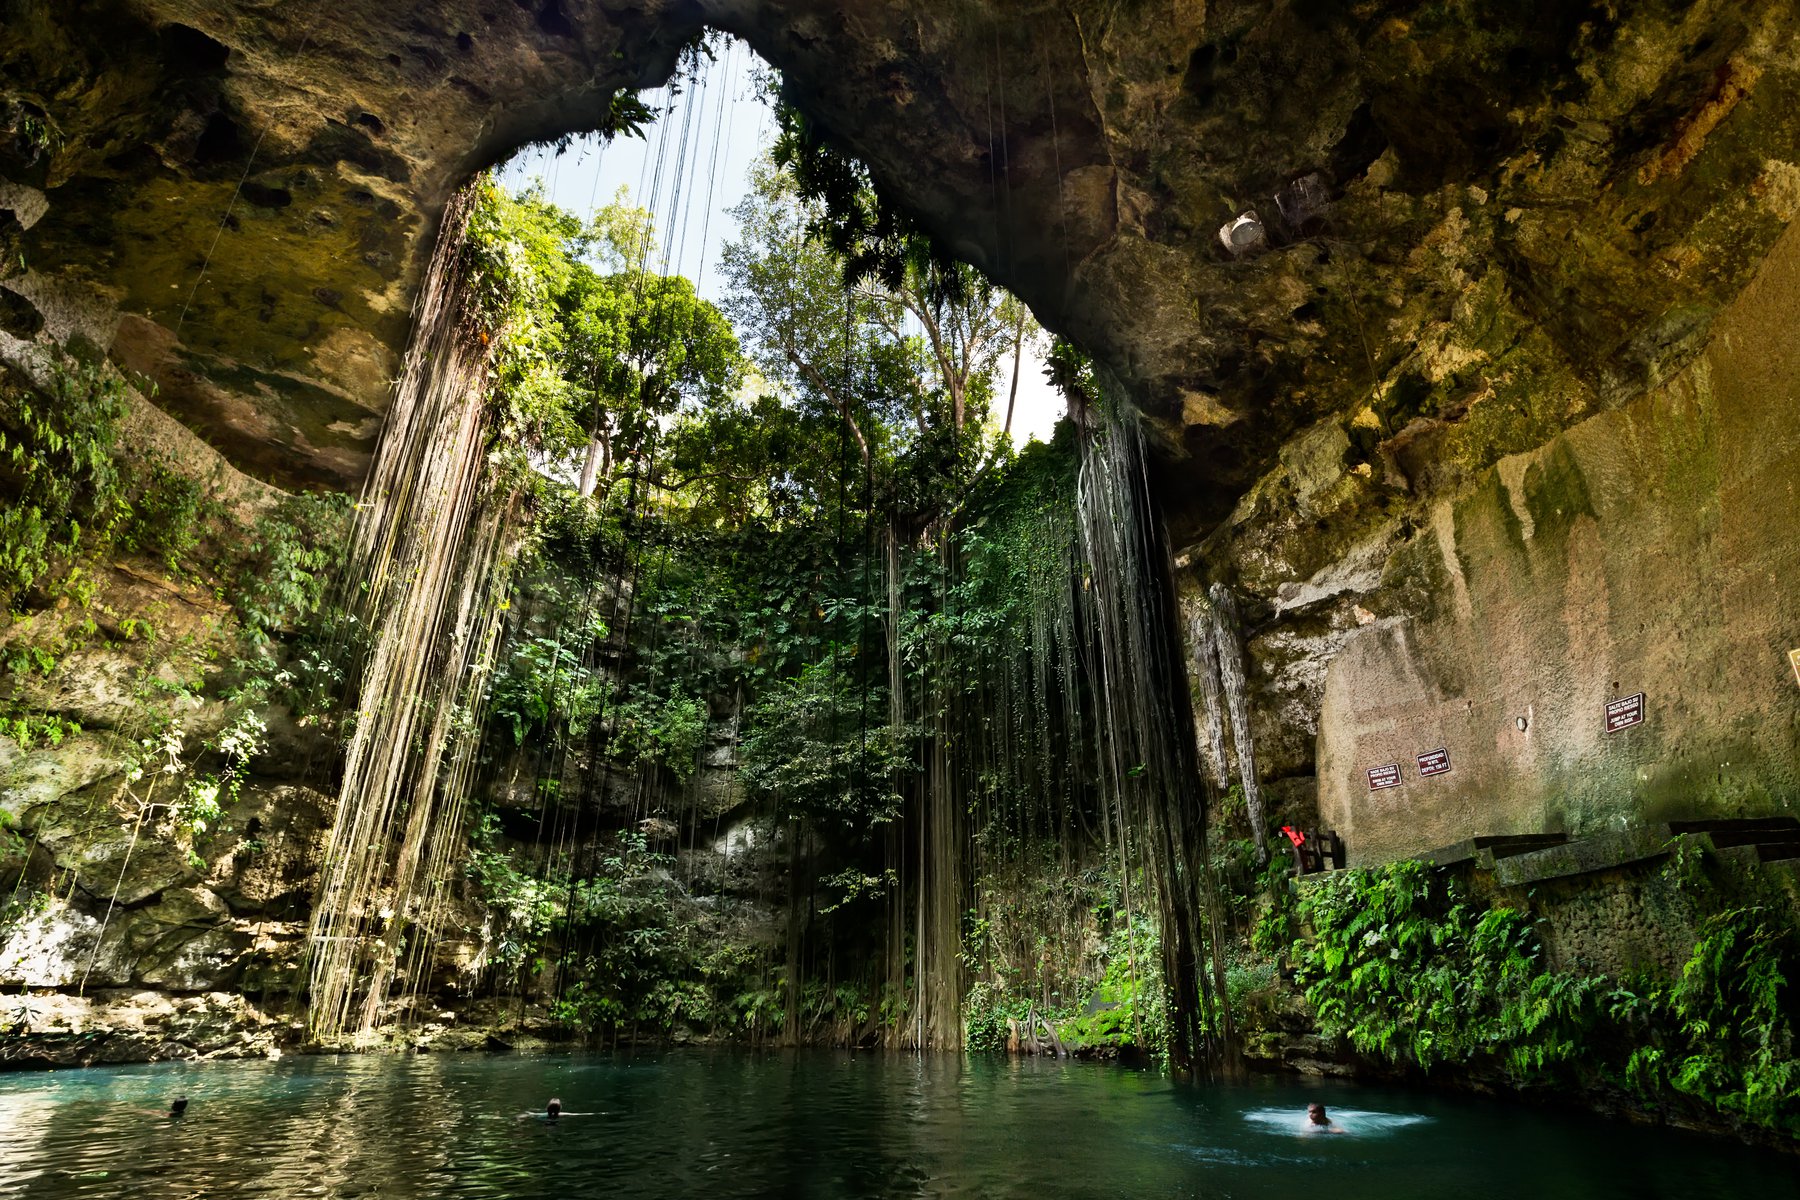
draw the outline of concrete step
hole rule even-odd
[[[1492,869],[1495,861],[1516,855],[1563,844],[1568,841],[1567,835],[1560,833],[1511,835],[1478,835],[1420,855],[1421,859],[1436,866],[1443,867],[1474,860],[1482,869]]]
[[[1556,878],[1584,874],[1665,856],[1670,852],[1673,836],[1666,824],[1589,837],[1499,860],[1494,867],[1495,882],[1503,886],[1520,886]]]
[[[1668,822],[1667,827],[1672,835],[1706,835],[1717,848],[1762,844],[1766,842],[1800,841],[1800,820],[1792,817],[1774,817],[1770,818],[1689,820]]]

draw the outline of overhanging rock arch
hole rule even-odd
[[[1420,390],[1404,361],[1422,335],[1493,315],[1457,311],[1482,265],[1497,309],[1545,330],[1550,368],[1627,392],[1691,350],[1780,229],[1778,214],[1725,215],[1765,157],[1795,140],[1778,115],[1792,92],[1793,5],[1772,0],[1609,17],[1552,4],[1381,5],[1348,11],[1302,3],[857,0],[425,0],[415,3],[152,0],[18,0],[0,54],[15,145],[1,163],[11,232],[36,278],[8,280],[31,309],[9,324],[91,334],[161,383],[164,404],[252,469],[280,481],[350,485],[362,471],[435,213],[461,178],[531,140],[588,128],[613,88],[653,85],[669,74],[680,46],[708,24],[742,36],[784,73],[795,99],[952,247],[1025,297],[1047,325],[1076,339],[1118,377],[1156,427],[1178,526],[1197,532],[1224,513],[1295,430],[1392,390]],[[1221,225],[1252,209],[1270,233],[1270,252],[1234,259],[1218,241]],[[1283,212],[1275,194],[1311,175],[1323,213]],[[32,148],[21,117],[36,113],[57,130],[53,146]],[[1427,429],[1400,451],[1429,459],[1446,436]],[[1671,246],[1706,259],[1706,270],[1670,270]],[[1402,460],[1403,485],[1430,487],[1429,471]],[[1553,415],[1514,438],[1541,442]]]

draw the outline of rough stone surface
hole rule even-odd
[[[44,993],[9,996],[0,1015],[0,1068],[53,1068],[151,1061],[278,1056],[282,1045],[298,1042],[298,1027],[281,1014],[265,1012],[240,995],[218,992],[176,997],[159,991],[97,991],[85,996]]]
[[[1532,891],[1531,902],[1553,963],[1560,969],[1582,975],[1603,974],[1616,979],[1650,978],[1669,981],[1678,980],[1699,936],[1702,914],[1659,864],[1649,864],[1561,885],[1540,886]]]
[[[1354,861],[1379,861],[1476,833],[1593,832],[1648,818],[1781,815],[1800,803],[1800,692],[1785,653],[1800,642],[1800,616],[1788,584],[1800,571],[1800,544],[1780,515],[1800,510],[1800,351],[1788,333],[1800,319],[1800,236],[1790,233],[1724,319],[1703,355],[1663,386],[1489,470],[1466,495],[1439,503],[1430,526],[1390,558],[1383,599],[1398,619],[1361,629],[1331,663],[1321,707],[1318,760],[1322,811],[1347,836]],[[1607,734],[1605,703],[1641,691],[1647,694],[1645,723]],[[1370,794],[1365,768],[1397,760],[1406,769],[1403,787]],[[1420,780],[1411,758],[1438,745],[1450,750],[1451,773]]]

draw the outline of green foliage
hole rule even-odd
[[[685,899],[649,873],[619,883],[645,921],[627,928],[589,912],[581,880],[608,875],[583,866],[571,881],[480,859],[518,976],[546,986],[534,963],[558,957],[557,1018],[582,1029],[680,1023],[754,1031],[782,1025],[848,1039],[904,1020],[908,990],[867,947],[868,915],[900,892],[886,847],[931,738],[940,738],[956,772],[985,732],[980,676],[985,664],[1024,672],[1021,626],[1068,599],[1074,582],[1071,443],[1012,457],[990,427],[995,365],[1011,349],[1023,310],[963,267],[943,273],[925,261],[847,292],[843,256],[803,226],[822,211],[778,172],[760,172],[723,270],[754,375],[722,320],[687,284],[646,270],[654,241],[648,215],[620,198],[585,220],[555,209],[537,192],[484,198],[475,215],[467,266],[498,358],[500,403],[547,476],[530,481],[535,525],[487,710],[489,747],[520,763],[517,747],[538,744],[550,772],[536,789],[546,804],[571,802],[572,772],[598,755],[637,774],[638,814],[709,815],[720,793],[691,786],[714,712],[735,712],[741,803],[804,854],[809,937],[795,980],[769,969],[766,950],[721,964],[691,949],[679,920]],[[1008,803],[1031,790],[1000,762],[970,780],[971,804]],[[890,691],[888,650],[896,648],[910,693],[897,705]],[[890,612],[883,537],[893,538],[900,604]],[[578,454],[597,476],[592,499],[573,495]],[[1118,1000],[1141,1026],[1139,996]],[[589,626],[604,611],[613,634]]]
[[[155,556],[170,573],[185,574],[192,565],[191,560],[202,539],[208,521],[216,515],[204,483],[161,462],[135,462],[130,470],[128,513],[117,540],[121,550]]]
[[[1250,933],[1249,944],[1254,953],[1266,960],[1272,961],[1284,958],[1300,933],[1297,906],[1296,886],[1288,857],[1276,852],[1261,872],[1259,893],[1263,899]]]
[[[220,768],[218,772],[190,775],[178,799],[167,802],[164,825],[187,847],[190,864],[197,870],[205,866],[196,849],[197,842],[218,825],[227,807],[238,800],[252,759],[266,750],[266,723],[254,709],[245,708],[238,710],[223,730],[204,748],[219,757]],[[182,733],[178,724],[163,734],[163,750],[179,773]]]
[[[742,748],[742,781],[751,794],[775,799],[782,811],[837,828],[865,830],[897,819],[900,800],[893,783],[907,767],[904,753],[885,724],[886,697],[857,686],[853,671],[827,660],[804,667],[797,677],[774,684],[749,713]]]
[[[471,851],[465,870],[489,916],[487,935],[492,960],[508,983],[516,983],[524,969],[542,956],[550,934],[567,910],[570,888],[567,880],[555,881],[540,878],[522,867],[512,855],[493,846],[497,825],[491,813],[479,824],[475,836],[476,848]]]
[[[514,746],[524,746],[533,736],[554,731],[576,737],[584,736],[603,710],[611,690],[608,681],[584,659],[584,646],[558,637],[517,636],[509,646],[509,654],[489,690],[488,719],[509,730]],[[605,637],[604,625],[592,630],[595,637]]]
[[[602,1034],[630,1026],[652,1033],[684,1028],[706,1033],[760,1031],[780,1023],[779,999],[755,984],[764,974],[764,958],[757,948],[706,934],[668,876],[669,856],[651,849],[642,833],[614,834],[584,876],[545,872],[533,858],[499,845],[497,822],[491,813],[478,824],[467,872],[489,914],[490,955],[498,974],[509,986],[542,974],[556,960],[560,984],[551,1001],[551,1017],[575,1032]]]
[[[824,483],[820,503],[843,505],[847,483],[861,482],[849,495],[905,530],[923,530],[951,508],[979,474],[979,462],[1005,456],[989,420],[997,365],[1011,350],[1025,312],[1016,302],[964,266],[944,274],[925,260],[882,272],[872,287],[846,285],[845,276],[858,274],[826,232],[835,221],[793,176],[765,164],[753,170],[750,191],[736,209],[738,236],[723,251],[721,269],[729,287],[726,305],[762,377],[792,414],[769,432],[788,442],[797,481]],[[824,435],[812,446],[789,439],[793,425],[806,425]],[[730,430],[740,442],[753,442],[754,427]]]
[[[118,517],[121,503],[120,473],[114,458],[119,423],[126,409],[126,384],[109,368],[65,356],[50,363],[42,390],[10,372],[0,382],[0,499],[0,599],[16,607],[26,592],[54,567],[74,556],[85,528],[110,525]]]
[[[334,571],[341,562],[351,526],[352,502],[340,493],[295,493],[259,517],[237,566],[230,598],[246,628],[262,636],[294,631],[321,610]]]
[[[1165,997],[1160,971],[1160,944],[1155,921],[1140,911],[1127,923],[1118,881],[1099,872],[1083,872],[1078,879],[1065,880],[1061,887],[1038,883],[1040,904],[1016,895],[1002,901],[988,880],[982,885],[988,916],[972,913],[965,935],[964,964],[979,980],[966,996],[963,1010],[965,1046],[973,1051],[1003,1048],[1011,1020],[1023,1031],[1032,1012],[1052,1022],[1069,1051],[1109,1056],[1132,1052],[1159,1058],[1167,1052]],[[1052,958],[1092,939],[1099,946],[1086,971],[1069,978],[1052,966]],[[1041,902],[1059,890],[1065,894],[1051,902],[1051,909],[1079,896],[1087,905],[1077,926],[1063,926]],[[1012,929],[1035,930],[1034,944],[1022,947]],[[1004,890],[1016,893],[1019,881]]]
[[[614,757],[635,767],[658,765],[666,768],[684,783],[698,767],[698,755],[705,739],[709,714],[704,703],[692,697],[676,695],[660,700],[636,699],[618,705],[615,714],[615,727],[610,749]]]
[[[1098,986],[1084,998],[1078,1013],[1060,1028],[1065,1040],[1080,1048],[1101,1048],[1111,1052],[1132,1049],[1159,1058],[1167,1051],[1166,997],[1160,972],[1160,942],[1154,926],[1146,916],[1138,916],[1129,942],[1121,925],[1108,939],[1105,972]]]
[[[1709,918],[1670,1000],[1680,1034],[1670,1058],[1670,1083],[1679,1090],[1760,1125],[1800,1133],[1800,1058],[1795,1036],[1797,1004],[1793,976],[1800,952],[1791,912],[1756,906],[1730,909]]]
[[[1030,1003],[1022,998],[1005,996],[986,980],[974,984],[965,995],[963,1001],[963,1045],[970,1053],[997,1053],[1006,1050],[1009,1036],[1008,1019],[1024,1022]]]
[[[1576,1067],[1598,1072],[1655,1103],[1685,1096],[1731,1118],[1791,1134],[1800,1133],[1800,1081],[1795,1035],[1800,1005],[1792,982],[1800,968],[1800,931],[1787,898],[1755,899],[1755,886],[1718,887],[1708,880],[1698,852],[1678,853],[1668,871],[1700,900],[1720,906],[1704,919],[1693,951],[1678,981],[1628,983],[1572,975],[1549,967],[1528,915],[1510,908],[1483,908],[1420,862],[1329,875],[1303,891],[1298,910],[1315,935],[1294,947],[1296,973],[1326,1032],[1346,1038],[1359,1053],[1429,1070],[1458,1065],[1494,1066],[1517,1084],[1544,1083],[1569,1076]]]
[[[1476,1061],[1495,1064],[1518,1083],[1542,1081],[1583,1054],[1585,1037],[1607,992],[1602,980],[1569,976],[1549,969],[1532,922],[1524,912],[1506,908],[1485,909],[1463,898],[1455,884],[1419,862],[1402,862],[1386,867],[1347,871],[1325,877],[1302,894],[1298,911],[1315,932],[1312,940],[1295,946],[1296,975],[1327,1035],[1346,1038],[1359,1053],[1432,1071],[1439,1066]]]
[[[908,278],[927,277],[945,296],[958,296],[957,289],[971,279],[967,269],[905,211],[888,201],[862,162],[836,149],[797,107],[777,101],[778,136],[773,152],[774,163],[791,177],[798,192],[813,203],[806,231],[841,260],[844,281],[851,286],[873,277],[892,289],[900,289]]]
[[[21,714],[10,716],[0,715],[0,735],[10,738],[24,751],[47,747],[53,748],[61,745],[64,740],[82,732],[79,723],[56,714]]]
[[[1053,341],[1047,358],[1046,377],[1066,398],[1073,413],[1100,406],[1103,392],[1096,381],[1090,357],[1072,342],[1057,336]]]
[[[1709,915],[1678,981],[1649,988],[1618,1013],[1638,1030],[1641,1041],[1625,1066],[1626,1082],[1649,1098],[1684,1095],[1738,1120],[1800,1136],[1800,1063],[1797,1059],[1796,1027],[1800,1022],[1800,994],[1794,985],[1800,968],[1800,936],[1790,904],[1736,904]]]
[[[650,273],[652,234],[648,212],[627,205],[623,192],[588,223],[548,202],[539,188],[511,195],[490,179],[480,183],[464,246],[464,270],[495,358],[492,386],[501,417],[496,445],[508,450],[521,443],[536,446],[570,474],[579,469],[573,455],[591,450],[600,483],[610,481],[617,466],[638,460],[655,440],[662,423],[679,410],[697,411],[723,402],[741,379],[742,361],[730,323],[684,279]]]

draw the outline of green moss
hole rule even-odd
[[[1791,775],[1784,779],[1777,764],[1771,760],[1770,749],[1755,737],[1741,737],[1690,748],[1687,756],[1658,763],[1650,775],[1635,788],[1642,813],[1647,820],[1691,819],[1705,817],[1737,818],[1784,815],[1794,800]]]
[[[1481,585],[1488,569],[1509,572],[1530,560],[1524,527],[1513,504],[1509,491],[1496,471],[1483,476],[1470,496],[1455,507],[1456,551],[1463,578],[1471,588]]]

